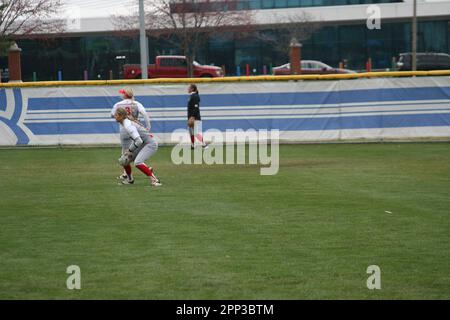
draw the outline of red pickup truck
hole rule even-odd
[[[155,60],[155,64],[150,64],[148,67],[148,78],[188,78],[186,56],[157,56]],[[223,77],[224,75],[221,67],[202,65],[194,61],[193,66],[193,77]],[[136,79],[141,78],[141,69],[139,64],[126,64],[123,66],[124,70],[124,79]]]

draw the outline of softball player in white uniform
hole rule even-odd
[[[130,163],[134,161],[135,166],[143,173],[150,178],[151,184],[153,186],[161,186],[160,180],[155,175],[152,168],[147,166],[144,162],[148,159],[158,150],[158,144],[150,133],[148,129],[144,127],[139,123],[133,120],[130,120],[127,111],[123,108],[119,107],[115,113],[115,118],[123,130],[125,137],[131,140],[131,143],[123,153],[119,160],[119,162],[125,169],[127,176],[121,179],[121,184],[131,184],[135,182],[132,176]]]
[[[118,108],[124,108],[127,112],[130,119],[137,121],[139,121],[140,116],[144,117],[145,127],[149,130],[151,129],[150,120],[148,115],[143,105],[134,99],[134,94],[132,88],[126,88],[119,91],[123,100],[119,102],[114,105],[111,111],[111,117],[115,117],[115,113]],[[132,141],[129,136],[124,130],[122,126],[120,126],[120,138],[122,150],[122,154],[124,154],[130,145]],[[117,178],[119,179],[123,179],[127,176],[124,171],[123,174]]]

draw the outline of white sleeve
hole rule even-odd
[[[130,138],[134,140],[138,138],[136,137],[139,137],[139,134],[135,126],[134,127],[129,119],[124,119],[123,123],[122,124],[125,130],[128,134]]]
[[[138,108],[139,112],[144,118],[145,124],[147,129],[149,129],[151,128],[150,121],[149,117],[144,107],[141,103],[137,103]]]
[[[136,149],[143,143],[143,141],[140,136],[137,130],[137,128],[133,125],[129,119],[125,119],[122,124],[125,130],[133,141],[128,150],[132,152]]]

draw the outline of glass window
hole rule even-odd
[[[394,23],[390,24],[391,28],[391,39],[393,56],[398,56],[398,54],[410,51],[411,45],[411,23]]]
[[[186,65],[186,61],[185,59],[171,58],[162,58],[160,61],[160,66],[165,67],[185,67]]]
[[[386,69],[392,67],[392,43],[391,39],[392,37],[391,24],[384,24],[381,29],[366,30],[366,45],[368,57],[372,58],[372,67],[375,69]]]
[[[366,25],[359,25],[343,26],[339,27],[340,53],[340,60],[346,60],[347,68],[357,70],[365,69],[364,68],[367,58],[366,49],[365,45],[366,43],[365,29],[366,31]]]
[[[290,7],[295,7],[300,6],[300,5],[302,1],[300,0],[288,0],[287,2],[287,6]]]
[[[86,35],[79,37],[32,39],[17,39],[18,44],[22,49],[22,69],[24,81],[30,81],[35,71],[38,80],[57,80],[57,71],[62,70],[63,80],[82,80],[86,70],[90,79],[108,79],[111,70],[115,79],[120,78],[124,63],[139,63],[139,37],[119,37],[104,35]],[[323,26],[310,37],[302,41],[302,59],[320,61],[335,68],[343,61],[348,69],[363,70],[368,57],[372,58],[373,69],[391,68],[395,63],[392,58],[398,59],[399,53],[411,52],[411,22],[382,23],[382,30],[368,30],[365,23],[335,26]],[[246,63],[261,72],[264,66],[279,66],[289,61],[289,55],[286,47],[275,40],[282,38],[282,30],[264,30],[272,39],[270,43],[252,35],[246,38],[238,33],[221,33],[210,38],[205,45],[200,47],[196,57],[200,63],[225,66],[228,75],[236,73],[236,66],[240,66],[243,74]],[[440,52],[448,53],[450,48],[450,25],[448,19],[439,21],[419,21],[418,51]],[[154,58],[159,55],[183,55],[179,48],[175,47],[171,41],[149,37],[149,53],[150,61],[154,62]],[[5,58],[0,63],[0,68],[4,69],[8,66]],[[291,5],[294,1],[288,0],[285,5]],[[252,0],[254,5],[261,2]],[[305,1],[301,0],[303,6]]]
[[[310,64],[310,68],[316,70],[318,70],[322,69],[321,64],[318,62],[311,62]]]
[[[249,1],[238,1],[237,6],[237,10],[248,10],[250,8]]]
[[[275,4],[273,3],[276,1],[272,0],[262,0],[262,8],[266,9],[270,8],[274,8]]]
[[[423,22],[418,22],[418,50],[428,52],[446,52],[447,43],[446,34],[448,26],[448,21],[427,21]]]
[[[173,66],[176,67],[186,67],[186,60],[184,59],[173,59]]]
[[[162,58],[160,61],[160,66],[163,67],[172,67],[172,60],[170,59]]]
[[[241,73],[244,74],[247,63],[250,68],[251,73],[254,74],[253,70],[257,70],[257,74],[262,68],[262,64],[263,58],[266,54],[265,50],[262,49],[266,47],[263,46],[259,40],[252,38],[254,39],[237,39],[235,42],[235,65],[241,67]]]
[[[314,67],[317,69],[328,69],[331,67],[326,64],[321,62],[316,62],[318,63],[315,63]]]
[[[234,58],[234,44],[233,37],[232,33],[224,34],[210,38],[207,44],[207,53],[204,61],[207,65],[212,64],[218,66],[224,67],[227,75],[234,75],[236,72],[236,68]]]
[[[324,63],[328,64],[332,66],[337,66],[340,60],[338,38],[338,27],[334,27],[328,26],[329,27],[324,27],[315,32],[312,37],[313,46],[313,50],[311,55],[311,59],[320,61]]]
[[[287,0],[278,0],[274,1],[274,8],[286,8],[287,6]]]
[[[249,0],[249,8],[252,9],[261,9],[261,0]]]
[[[234,10],[235,7],[237,10],[260,9],[267,9],[280,8],[299,7],[322,6],[352,5],[361,4],[382,3],[386,3],[401,2],[404,0],[243,0],[239,0],[235,3],[231,3],[219,2],[221,4],[210,4],[211,8],[217,8],[221,6],[227,10]],[[196,9],[200,4],[193,4],[191,3],[184,6],[188,6],[191,11]]]

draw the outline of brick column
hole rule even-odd
[[[296,38],[293,38],[290,44],[290,59],[291,73],[292,75],[296,75],[301,74],[301,49],[302,45],[300,44]]]
[[[18,44],[14,42],[11,46],[8,51],[8,58],[9,78],[9,82],[22,82],[21,75],[21,53],[22,49],[21,49],[16,45]]]

